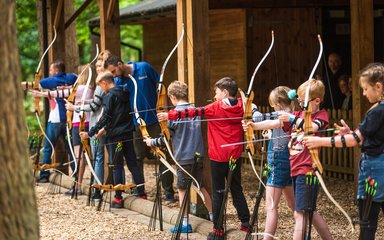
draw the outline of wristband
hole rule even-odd
[[[361,141],[360,137],[355,133],[357,132],[352,131],[352,134],[357,143],[359,144]]]
[[[341,135],[341,137],[342,147],[345,148],[347,147],[344,135]]]
[[[295,120],[295,116],[294,115],[290,115],[289,120],[290,123],[293,123]]]
[[[333,135],[330,140],[331,142],[331,146],[334,147],[335,147],[335,138]]]

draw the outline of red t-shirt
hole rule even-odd
[[[296,137],[291,137],[291,138],[288,144],[289,149],[290,153],[290,159],[291,175],[292,177],[300,175],[304,175],[310,172],[314,173],[312,166],[312,162],[310,154],[308,149],[302,144],[302,140],[305,135],[300,135]],[[319,130],[328,128],[329,119],[327,111],[323,110],[323,109],[315,113],[312,113],[312,121],[316,120],[318,119],[324,123],[323,127]],[[290,122],[285,122],[283,128],[286,133],[287,131],[296,132],[296,125],[292,125]],[[303,119],[304,117],[304,111],[300,111],[298,112],[293,112],[294,115],[299,117]],[[321,136],[324,134],[319,133],[315,133],[316,136]]]
[[[243,131],[241,123],[244,111],[241,99],[239,97],[237,104],[233,106],[228,105],[222,101],[217,101],[204,107],[202,112],[202,108],[197,109],[193,108],[187,109],[188,114],[186,114],[184,109],[180,113],[176,110],[170,110],[168,113],[169,120],[175,120],[179,118],[192,117],[197,115],[202,116],[207,119],[226,118],[222,120],[218,120],[208,121],[208,155],[211,160],[219,162],[228,162],[231,157],[237,159],[240,157],[244,147],[241,145],[232,146],[223,148],[221,145],[230,143],[241,142],[243,138]]]

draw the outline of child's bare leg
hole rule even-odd
[[[265,198],[266,204],[265,208],[266,214],[266,219],[265,228],[264,232],[274,236],[276,231],[278,218],[278,208],[282,192],[283,189],[274,187],[267,186],[266,189],[266,200]],[[270,236],[265,234],[264,239],[267,239],[265,240],[274,239]]]
[[[305,227],[304,224],[304,212],[302,212],[294,211],[295,224],[293,238],[295,240],[302,240],[303,236],[303,231]]]
[[[316,212],[314,212],[313,219],[313,225],[320,236],[323,240],[331,240],[332,238],[330,231],[327,224],[323,218]]]

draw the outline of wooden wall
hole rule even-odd
[[[226,10],[210,10],[210,28],[210,62],[211,67],[210,72],[210,86],[223,77],[228,76],[232,77],[237,81],[239,88],[243,88],[247,85],[246,75],[247,71],[246,56],[246,30],[245,25],[246,21],[245,10],[239,9],[230,9]]]
[[[245,10],[210,10],[210,36],[210,64],[211,66],[209,79],[197,80],[200,81],[206,81],[207,90],[213,91],[211,88],[216,81],[225,76],[230,76],[238,81],[239,87],[243,88],[246,84],[246,58],[245,35]],[[176,43],[177,39],[176,32],[176,20],[173,18],[163,18],[143,24],[143,59],[153,65],[160,74],[161,67],[167,56]],[[164,80],[167,85],[172,81],[177,79],[177,71],[176,58],[177,54],[173,55],[167,66]]]
[[[175,18],[161,18],[163,19],[143,24],[143,61],[146,61],[152,65],[158,72],[160,74],[162,66],[165,60],[175,45],[177,41],[176,20]],[[166,70],[164,76],[164,80],[167,86],[173,81],[177,79],[177,51],[172,56],[167,65]]]
[[[316,35],[321,31],[321,10],[312,8],[289,8],[285,9],[281,8],[261,9],[249,9],[247,13],[248,47],[248,82],[255,68],[268,48],[271,41],[271,30],[275,31],[275,42],[274,47],[268,57],[259,70],[255,78],[253,87],[255,94],[254,102],[259,105],[267,105],[269,92],[274,88],[281,85],[285,85],[292,88],[296,88],[307,79],[315,63],[319,49],[319,46]]]

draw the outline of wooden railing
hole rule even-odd
[[[334,178],[347,180],[352,181],[354,180],[354,161],[353,148],[348,148],[344,149],[340,148],[322,148],[320,155],[321,162],[324,168],[323,176]],[[328,110],[329,118],[329,127],[333,127],[333,123],[337,122],[341,119],[344,119],[348,125],[352,127],[352,111],[340,110]],[[261,154],[259,150],[253,157],[257,166],[260,166]],[[260,112],[265,113],[271,112],[273,111],[270,107],[266,106],[259,106]],[[250,164],[246,152],[242,156],[244,164]],[[262,139],[261,131],[256,131],[256,135],[257,139]],[[330,136],[334,133],[330,132],[325,135]],[[265,151],[268,150],[266,146]]]

